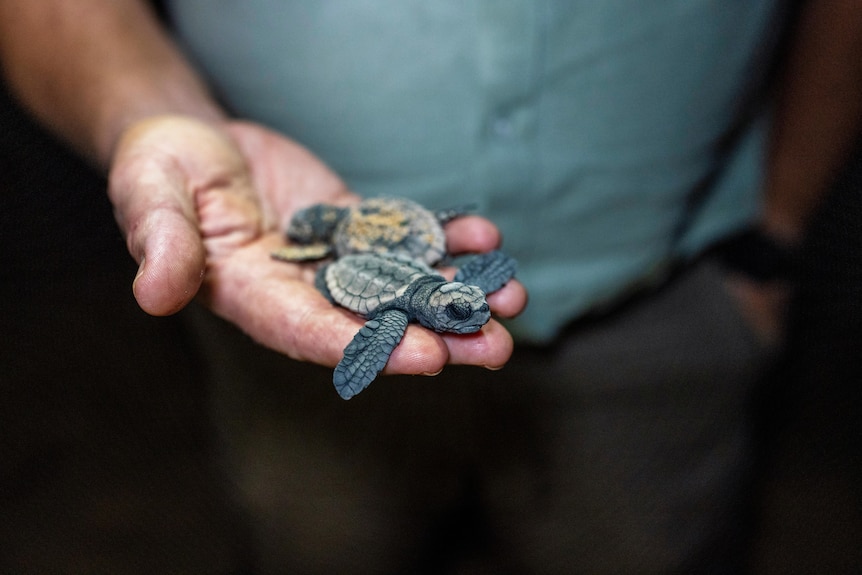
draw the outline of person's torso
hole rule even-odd
[[[502,229],[505,249],[520,261],[519,276],[531,291],[531,305],[512,326],[518,336],[537,341],[546,340],[569,319],[632,288],[676,256],[697,251],[718,236],[744,224],[756,212],[760,173],[761,128],[745,125],[735,140],[728,140],[766,63],[777,0],[581,1],[465,0],[170,0],[171,17],[192,58],[204,68],[219,95],[234,113],[272,126],[318,153],[360,195],[407,195],[435,209],[472,202]]]

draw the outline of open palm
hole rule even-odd
[[[334,367],[363,320],[332,305],[313,287],[314,266],[273,261],[269,254],[284,241],[282,233],[295,210],[319,202],[346,204],[359,200],[336,175],[306,149],[276,133],[253,123],[232,122],[224,126],[214,126],[184,117],[159,117],[133,125],[122,137],[111,169],[110,194],[130,251],[141,266],[134,283],[135,296],[144,310],[157,316],[176,312],[199,294],[214,312],[237,325],[260,343],[295,358]],[[512,337],[493,319],[479,333],[468,335],[437,334],[412,324],[388,363],[386,373],[437,373],[447,362],[501,367],[512,353]],[[447,225],[447,240],[452,251],[488,251],[500,243],[497,229],[483,218],[466,217]],[[519,282],[513,282],[488,298],[493,310],[501,316],[513,316],[523,309],[527,297]]]

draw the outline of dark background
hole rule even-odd
[[[139,310],[130,288],[136,269],[114,221],[103,175],[90,168],[34,124],[0,88],[0,479],[0,574],[101,573],[110,574],[244,573],[247,566],[245,534],[227,484],[219,472],[214,431],[209,419],[205,370],[178,317],[154,318]]]
[[[243,523],[217,467],[217,448],[207,410],[208,395],[202,363],[178,318],[151,318],[137,308],[129,286],[136,270],[113,220],[103,178],[36,126],[0,88],[0,463],[0,572],[241,573],[251,569]],[[762,396],[760,482],[752,525],[752,563],[756,573],[858,573],[862,567],[862,410],[862,302],[862,141],[812,225],[800,262],[798,292],[790,312],[791,330],[786,353]]]

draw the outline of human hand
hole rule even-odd
[[[345,205],[359,200],[337,176],[307,150],[284,137],[253,123],[235,122],[217,126],[185,117],[163,116],[138,122],[125,131],[114,154],[108,190],[120,225],[125,232],[130,253],[141,264],[132,288],[142,309],[154,315],[167,315],[182,309],[197,293],[215,313],[236,324],[260,343],[295,358],[333,367],[364,320],[332,305],[313,287],[314,267],[271,260],[270,253],[284,242],[282,233],[295,210],[319,202]],[[385,373],[429,374],[439,372],[447,362],[500,368],[512,354],[512,338],[494,318],[481,331],[470,335],[438,334],[412,324],[389,360]],[[482,217],[468,216],[453,221],[446,227],[448,246],[453,253],[489,251],[500,244],[499,230]],[[504,318],[519,314],[527,302],[524,288],[516,280],[487,298],[493,311]]]

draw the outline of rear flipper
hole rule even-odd
[[[366,388],[384,368],[393,350],[400,342],[408,324],[408,317],[403,311],[391,309],[384,312],[373,319],[368,320],[345,349],[343,357],[335,369],[333,377],[334,386],[341,397],[346,400],[351,398]]]

